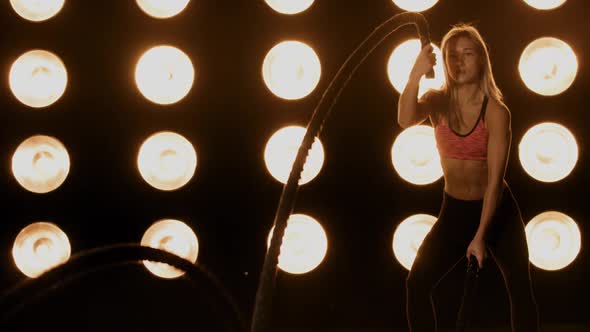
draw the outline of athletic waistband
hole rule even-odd
[[[475,206],[484,204],[483,203],[484,199],[468,200],[460,199],[453,196],[444,190],[443,189],[443,193],[444,199],[451,201],[459,202],[462,204],[467,205],[471,205]],[[503,186],[503,191],[502,198],[505,199],[507,195],[510,195],[510,191],[509,187],[505,182]]]

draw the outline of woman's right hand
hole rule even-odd
[[[431,44],[427,44],[429,45],[424,46],[417,57],[413,67],[411,71],[410,76],[419,79],[433,68],[436,63],[436,58],[433,52],[433,48]]]

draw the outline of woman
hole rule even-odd
[[[480,270],[484,266],[489,253],[502,273],[510,301],[511,324],[513,332],[539,332],[538,314],[531,283],[528,250],[522,217],[517,203],[504,178],[511,141],[510,111],[502,101],[502,94],[495,83],[486,44],[476,28],[467,24],[455,25],[443,38],[441,46],[445,69],[446,82],[441,91],[430,90],[417,100],[419,79],[432,68],[436,62],[430,45],[424,46],[412,68],[409,80],[399,99],[398,108],[398,123],[403,128],[419,124],[429,118],[435,129],[435,135],[444,175],[444,187],[442,204],[437,221],[422,243],[407,279],[407,316],[410,332],[436,332],[436,314],[431,292],[444,276],[466,257],[476,256]]]

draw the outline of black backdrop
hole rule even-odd
[[[264,258],[266,240],[283,187],[266,172],[262,150],[273,132],[289,124],[305,126],[325,87],[350,53],[378,24],[400,11],[390,0],[356,1],[318,1],[306,12],[293,16],[279,15],[262,1],[192,1],[184,12],[169,20],[156,20],[144,14],[133,1],[69,1],[57,16],[43,23],[31,23],[16,16],[7,0],[0,4],[0,64],[4,79],[0,87],[0,178],[2,214],[0,225],[0,289],[5,289],[25,278],[15,267],[10,253],[14,239],[22,227],[36,221],[53,221],[67,233],[74,252],[121,242],[138,242],[150,223],[163,218],[177,218],[192,226],[200,241],[199,261],[215,273],[238,302],[247,317],[252,313],[257,280]],[[346,88],[321,134],[327,157],[319,177],[300,188],[295,213],[307,213],[321,222],[328,235],[329,247],[325,260],[315,271],[298,277],[279,272],[275,315],[277,327],[351,327],[384,328],[405,326],[405,270],[392,256],[391,241],[396,225],[407,216],[417,213],[437,215],[442,196],[443,181],[416,187],[397,176],[390,161],[390,147],[401,129],[396,123],[397,92],[391,87],[385,70],[389,54],[398,43],[416,34],[408,25],[372,54]],[[543,323],[588,323],[583,304],[587,296],[588,259],[585,249],[589,162],[586,146],[588,72],[585,61],[589,52],[589,27],[583,2],[572,0],[555,10],[540,13],[519,0],[486,1],[444,0],[424,13],[430,24],[432,39],[436,45],[453,23],[474,22],[490,46],[495,76],[512,114],[513,138],[506,177],[518,201],[525,221],[546,210],[560,210],[576,220],[582,233],[582,252],[572,264],[560,271],[552,272],[531,268]],[[26,328],[43,324],[92,330],[134,329],[155,330],[194,326],[210,318],[206,297],[182,280],[159,280],[139,265],[102,272],[78,281],[21,313]],[[518,160],[518,143],[527,128],[544,120],[558,122],[569,128],[577,138],[581,156],[570,176],[557,183],[540,183],[525,173]],[[135,88],[133,72],[137,58],[151,45],[170,44],[188,53],[196,67],[196,80],[188,96],[178,103],[164,107],[148,102]],[[134,162],[141,142],[154,132],[172,130],[192,141],[199,157],[195,176],[185,187],[173,192],[159,192],[141,179]],[[305,99],[287,102],[271,94],[262,81],[261,65],[267,51],[278,42],[290,39],[306,42],[316,50],[322,65],[322,77],[316,89]],[[541,36],[554,36],[568,42],[578,54],[579,69],[575,83],[559,96],[544,97],[527,90],[516,71],[520,54],[527,44]],[[10,92],[7,77],[12,62],[25,51],[38,48],[53,51],[65,62],[69,77],[68,88],[60,100],[46,109],[35,110],[21,104]],[[39,196],[21,188],[10,172],[12,154],[19,143],[36,133],[57,137],[68,149],[72,166],[68,178],[58,190]],[[483,278],[482,302],[473,317],[479,325],[507,325],[508,301],[498,269],[492,263]],[[451,325],[458,305],[462,271],[453,271],[437,290],[441,325]]]

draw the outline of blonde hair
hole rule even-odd
[[[447,62],[448,50],[450,41],[459,37],[466,37],[474,43],[481,62],[481,71],[479,87],[483,94],[494,100],[504,106],[503,98],[503,94],[496,84],[493,76],[491,63],[487,45],[477,29],[472,25],[468,23],[460,23],[453,26],[443,37],[441,43],[441,49],[445,66]],[[459,122],[463,122],[463,120],[457,106],[458,100],[458,94],[457,87],[449,75],[447,68],[445,68],[445,82],[441,91],[448,99],[448,111],[454,113],[455,117]]]

